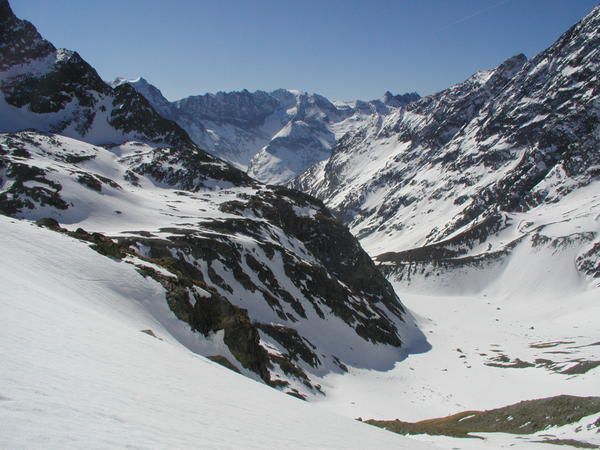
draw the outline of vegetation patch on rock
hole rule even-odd
[[[580,397],[564,395],[554,397],[524,401],[504,407],[485,411],[466,411],[446,417],[426,420],[412,423],[398,420],[366,420],[367,423],[401,434],[420,434],[443,435],[458,437],[475,437],[472,433],[489,433],[493,432],[517,434],[531,434],[543,430],[548,427],[561,426],[574,423],[583,418],[600,412],[600,397]]]

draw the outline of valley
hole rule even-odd
[[[600,77],[600,5],[545,50],[529,59],[521,53],[432,95],[386,93],[378,100],[332,101],[319,94],[290,89],[206,93],[171,101],[143,77],[106,82],[78,52],[54,47],[32,24],[14,14],[7,0],[0,0],[0,325],[0,448],[423,448],[600,448]]]

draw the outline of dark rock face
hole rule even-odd
[[[0,169],[6,169],[5,173],[5,177],[11,179],[12,183],[10,188],[0,194],[0,212],[11,215],[16,214],[21,210],[27,208],[33,209],[36,205],[42,206],[50,206],[60,209],[67,209],[69,205],[60,198],[59,191],[63,188],[59,183],[49,180],[45,177],[46,173],[43,169],[33,167],[20,163],[8,163],[4,161],[0,161]],[[33,188],[26,185],[27,180],[41,184],[44,187],[37,187]]]
[[[117,129],[127,133],[135,133],[145,137],[147,141],[158,142],[162,142],[173,145],[194,147],[189,137],[177,124],[158,115],[147,100],[129,85],[125,84],[115,88],[114,92],[113,109],[109,120],[111,125]]]
[[[213,184],[215,180],[229,183],[233,186],[240,186],[253,185],[255,182],[243,172],[199,150],[195,145],[185,143],[179,147],[172,147],[158,148],[152,151],[152,158],[136,157],[131,158],[132,164],[129,169],[129,173],[135,178],[134,174],[151,176],[155,180],[188,191],[195,191]]]
[[[224,329],[224,342],[243,367],[257,373],[267,383],[277,385],[270,372],[277,368],[312,390],[317,389],[307,372],[311,367],[317,369],[325,363],[317,354],[322,351],[294,328],[294,324],[307,319],[309,307],[324,319],[331,314],[337,316],[366,341],[394,346],[402,345],[396,326],[389,318],[390,311],[400,318],[404,312],[394,293],[371,261],[356,244],[348,255],[358,261],[336,261],[327,265],[341,268],[344,273],[333,272],[332,267],[319,265],[328,258],[318,255],[317,264],[301,262],[283,246],[264,242],[257,245],[266,254],[281,257],[286,278],[294,284],[293,291],[285,284],[276,270],[255,257],[255,253],[240,246],[234,237],[244,234],[257,238],[271,232],[271,227],[245,219],[229,219],[216,224],[204,223],[202,227],[215,232],[211,235],[183,229],[170,231],[174,234],[166,241],[138,238],[121,240],[122,247],[141,246],[148,249],[146,255],[152,262],[162,265],[178,275],[177,281],[158,278],[167,289],[169,305],[179,318],[189,323],[192,328],[206,335]],[[259,294],[279,319],[280,324],[262,323],[252,319],[253,314],[227,300],[227,295],[233,295],[235,288],[211,267],[224,266],[234,279],[245,291]],[[260,344],[260,330],[286,350],[284,354],[268,353]],[[306,223],[301,228],[307,233],[325,233],[334,244],[338,235],[322,225],[312,226]],[[371,284],[350,278],[350,272],[357,273],[365,271],[373,278]],[[193,285],[210,292],[210,297],[194,294]],[[207,271],[199,270],[194,261],[201,261],[209,267]],[[341,232],[341,239],[353,240],[346,229]],[[259,200],[263,211],[274,206]],[[274,223],[285,233],[290,233],[284,224]],[[330,247],[324,254],[333,255],[336,247]],[[231,205],[225,203],[222,207],[231,214]],[[302,292],[302,299],[292,292],[296,289]]]
[[[595,278],[600,278],[600,243],[596,242],[587,252],[579,256],[576,261],[577,269],[586,274]]]
[[[0,125],[0,131],[17,131],[30,128],[34,122],[41,131],[64,133],[97,144],[114,144],[133,138],[145,141],[177,145],[194,146],[189,137],[177,124],[163,118],[153,109],[145,98],[128,85],[117,86],[114,90],[102,80],[94,69],[75,52],[56,48],[41,37],[33,25],[15,17],[6,0],[0,3],[0,20],[3,24],[0,34],[0,49],[1,53],[0,71],[7,71],[6,79],[0,88],[8,105],[21,109],[20,114],[35,113],[30,123],[25,122],[5,129],[4,124]],[[104,131],[94,132],[94,127]]]
[[[27,105],[32,112],[41,113],[48,113],[57,112],[76,99],[82,107],[92,107],[96,104],[97,99],[94,94],[96,92],[107,95],[111,92],[110,88],[102,81],[94,69],[88,64],[75,52],[62,52],[61,59],[57,60],[52,70],[38,77],[27,77],[19,78],[3,85],[2,89],[8,103],[19,108]]]
[[[400,317],[404,312],[392,288],[379,274],[369,257],[346,228],[334,219],[322,204],[315,205],[313,199],[297,192],[279,187],[270,192],[262,192],[245,202],[224,203],[221,208],[227,212],[249,213],[266,219],[303,243],[313,256],[321,263],[323,267],[308,266],[299,268],[290,260],[286,266],[286,270],[294,280],[303,280],[297,284],[307,286],[305,294],[319,312],[323,309],[323,303],[347,323],[354,322],[357,333],[365,339],[386,344],[402,345],[396,327],[386,319],[389,312]],[[317,206],[318,212],[312,217],[300,217],[294,212],[290,197],[297,202],[295,204]],[[353,301],[352,294],[368,299],[367,303],[358,303]],[[337,280],[329,278],[328,273],[336,275]]]
[[[147,268],[141,269],[144,273],[160,282],[165,289],[168,303],[171,309],[179,319],[189,324],[192,329],[207,336],[212,333],[223,330],[224,335],[224,342],[240,364],[245,368],[258,374],[265,382],[270,383],[269,367],[271,367],[268,353],[260,345],[260,338],[257,327],[250,318],[247,311],[234,305],[204,282],[201,274],[182,258],[172,257],[170,251],[170,243],[163,241],[141,240],[137,241],[129,240],[123,240],[119,242],[121,248],[135,244],[147,245],[150,249],[150,258],[160,265],[168,267],[178,275],[176,279],[163,276],[151,269]],[[178,241],[174,247],[181,249],[193,248],[193,245],[185,247]],[[199,295],[196,286],[210,295]]]
[[[267,92],[259,91],[254,93],[244,90],[238,92],[209,94],[187,97],[175,103],[176,107],[187,114],[195,117],[199,122],[204,121],[227,122],[240,127],[257,127],[263,124],[266,117],[273,113],[279,105],[276,99],[272,98]]]

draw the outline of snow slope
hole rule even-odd
[[[280,188],[267,188],[244,177],[242,173],[213,158],[188,150],[131,142],[106,148],[94,146],[64,136],[26,132],[0,135],[0,210],[15,217],[34,220],[50,217],[85,240],[99,240],[116,257],[135,260],[170,291],[168,305],[186,326],[205,337],[221,330],[225,344],[220,348],[189,346],[205,356],[221,355],[240,371],[298,395],[321,396],[320,378],[331,371],[344,371],[348,365],[387,370],[412,351],[421,351],[427,344],[410,315],[406,315],[397,296],[350,233],[330,216],[321,204],[302,194]],[[100,239],[89,233],[100,233]],[[341,249],[331,243],[340,242]]]
[[[317,164],[294,181],[291,185],[321,199],[341,217],[374,256],[386,252],[403,252],[421,247],[483,244],[492,235],[518,224],[518,213],[528,212],[537,207],[548,207],[572,191],[597,181],[600,160],[599,107],[600,81],[597,76],[600,60],[599,8],[595,8],[588,16],[561,37],[555,44],[528,62],[522,54],[510,58],[494,70],[477,73],[462,83],[408,105],[382,119],[372,121],[341,139],[329,159]],[[455,249],[453,256],[464,255],[462,249]]]
[[[126,82],[113,88],[102,81],[94,69],[75,53],[58,49],[42,38],[33,25],[14,16],[7,1],[0,1],[0,89],[4,107],[0,108],[0,128],[18,132],[0,133],[0,213],[23,219],[43,219],[47,227],[92,243],[102,253],[121,260],[131,261],[165,288],[168,308],[207,345],[187,345],[188,337],[181,338],[190,349],[298,397],[324,395],[318,380],[331,371],[344,371],[349,366],[387,369],[410,352],[426,348],[426,342],[389,284],[351,234],[316,199],[288,189],[262,185],[239,170],[199,149],[180,126],[160,116],[146,99]],[[257,107],[243,94],[237,103],[211,101],[203,113],[215,118],[235,112],[237,123],[252,123]],[[300,114],[307,119],[322,116],[321,106],[328,107],[327,100],[314,97]],[[280,92],[280,97],[294,100],[296,94]],[[10,123],[15,117],[21,120],[14,131]]]
[[[0,265],[4,268],[0,273],[0,349],[2,356],[0,375],[0,448],[261,448],[390,448],[423,449],[432,447],[321,410],[229,371],[183,347],[163,324],[179,322],[165,306],[164,291],[158,283],[143,277],[131,265],[101,256],[79,241],[29,223],[0,216]],[[141,330],[152,330],[156,337],[146,334]]]

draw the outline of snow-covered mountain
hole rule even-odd
[[[421,448],[425,446],[338,416],[416,421],[458,413],[468,421],[473,409],[495,408],[528,399],[568,394],[580,396],[598,395],[600,288],[600,107],[598,92],[600,6],[550,48],[530,61],[520,54],[451,88],[429,97],[384,95],[379,101],[332,102],[317,95],[291,91],[217,93],[170,102],[144,79],[105,83],[77,53],[53,47],[30,23],[15,18],[6,0],[0,0],[0,348],[3,358],[0,374],[0,448],[118,447],[295,448]],[[417,439],[452,448],[545,448],[544,442],[598,445],[598,416],[567,421],[564,426],[524,437],[502,434],[481,440],[421,435]],[[319,197],[253,180],[245,171],[272,182],[283,182],[313,164],[290,184]],[[201,145],[236,164],[238,168],[202,150]],[[316,402],[311,406],[269,388]],[[373,262],[350,231],[356,234],[377,263]],[[503,415],[498,420],[510,423],[515,417]]]
[[[145,99],[127,84],[113,89],[102,81],[95,70],[75,52],[64,49],[57,49],[49,42],[43,39],[32,24],[17,19],[12,12],[8,3],[4,0],[0,5],[0,41],[2,45],[0,49],[0,99],[1,131],[16,131],[27,129],[57,133],[96,144],[106,144],[136,139],[164,143],[192,143],[181,127],[159,116]]]
[[[548,49],[529,61],[522,55],[510,58],[494,70],[478,72],[463,83],[410,104],[384,118],[376,118],[355,132],[347,134],[334,149],[331,158],[315,165],[293,182],[293,186],[320,198],[346,222],[372,255],[378,255],[379,262],[393,266],[398,276],[435,274],[440,266],[453,268],[497,264],[523,244],[533,249],[579,247],[576,263],[583,276],[599,277],[599,271],[598,170],[600,159],[600,120],[598,71],[600,67],[600,9],[596,8]]]
[[[160,116],[143,96],[126,83],[113,88],[99,80],[97,74],[77,53],[56,49],[41,37],[30,23],[17,19],[6,2],[1,2],[2,51],[13,55],[1,69],[0,212],[20,219],[37,220],[51,229],[86,242],[102,254],[135,267],[146,276],[156,281],[171,312],[154,318],[167,328],[179,321],[186,324],[187,334],[171,330],[190,349],[296,396],[321,395],[320,378],[331,371],[344,371],[351,366],[387,369],[413,349],[418,350],[427,344],[391,287],[347,229],[334,219],[320,201],[283,187],[265,187],[241,171],[199,149],[178,125]]]
[[[119,78],[112,82],[112,86],[131,85],[148,100],[161,115],[176,122],[189,133],[194,142],[212,154],[225,160],[248,172],[253,177],[264,182],[278,184],[287,182],[317,162],[328,158],[338,139],[345,133],[358,127],[372,116],[384,116],[420,98],[416,93],[397,95],[386,92],[381,99],[369,101],[339,102],[333,103],[321,95],[281,89],[271,92],[258,91],[222,92],[189,97],[170,103],[157,88],[142,78],[131,80]]]

